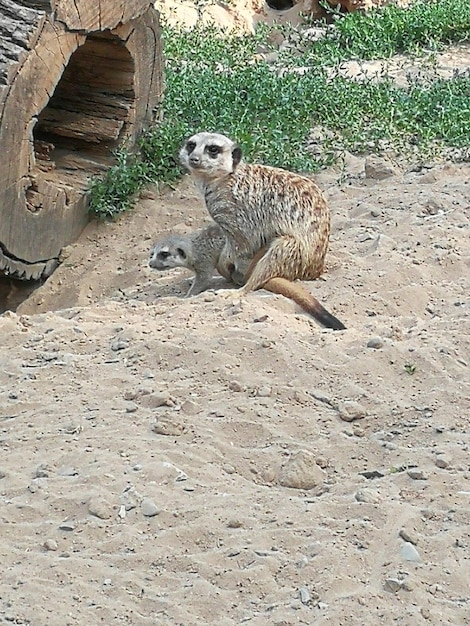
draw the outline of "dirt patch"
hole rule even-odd
[[[165,231],[194,229],[204,223],[207,215],[189,180],[142,198],[135,210],[113,224],[91,223],[51,278],[14,312],[0,316],[2,343],[0,377],[2,543],[1,618],[12,623],[53,626],[88,623],[257,625],[402,623],[464,624],[468,610],[468,415],[470,407],[469,362],[469,165],[441,164],[409,172],[373,159],[350,158],[345,172],[327,171],[316,177],[329,198],[334,226],[324,279],[305,285],[349,327],[343,332],[324,331],[286,299],[259,290],[240,301],[216,291],[184,300],[189,275],[183,269],[160,275],[146,265],[153,238]]]

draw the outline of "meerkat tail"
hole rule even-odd
[[[346,329],[343,323],[333,315],[327,311],[315,297],[300,285],[292,282],[286,279],[277,277],[269,280],[264,284],[262,288],[275,293],[280,294],[295,301],[301,308],[311,315],[321,324],[325,327],[335,330],[342,330]]]

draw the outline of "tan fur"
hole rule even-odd
[[[241,265],[236,270],[236,264],[223,257],[225,246],[225,237],[220,227],[214,224],[203,229],[186,235],[170,234],[156,242],[152,249],[149,263],[150,267],[163,271],[176,267],[185,267],[195,272],[195,279],[186,296],[194,296],[209,288],[215,269],[228,280],[241,285],[244,284],[244,275],[241,271]],[[263,288],[274,293],[280,294],[291,299],[301,306],[304,310],[323,323],[328,324],[328,320],[334,319],[310,293],[300,285],[291,282],[283,278],[274,278],[269,280],[264,284]],[[264,253],[262,249],[259,254],[255,256],[247,270],[246,275],[250,274],[253,268]]]
[[[330,232],[329,210],[322,192],[312,180],[286,170],[260,165],[247,164],[242,161],[240,148],[229,138],[221,134],[203,132],[192,136],[185,143],[180,152],[180,160],[189,171],[204,198],[210,215],[221,228],[227,239],[222,256],[235,261],[236,271],[240,267],[250,267],[242,294],[261,287],[268,288],[267,283],[272,279],[281,278],[288,282],[298,279],[311,280],[319,277],[323,270]],[[307,310],[326,325],[337,329],[344,328],[343,324],[331,315],[329,319],[314,314],[311,302]],[[250,265],[251,260],[265,247],[265,252],[254,265]],[[296,284],[289,292],[288,298],[298,291]],[[299,299],[304,303],[305,289]],[[282,281],[277,283],[276,291],[281,288]]]

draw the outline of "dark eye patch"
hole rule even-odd
[[[189,155],[190,154],[194,151],[194,150],[196,146],[196,143],[192,141],[188,141],[186,144],[186,149]]]
[[[170,252],[166,250],[162,251],[160,251],[157,255],[158,258],[161,259],[165,259],[169,257],[170,256]]]
[[[181,248],[177,248],[177,252],[184,260],[186,257],[186,252]]]
[[[214,158],[221,153],[222,153],[223,149],[222,147],[214,144],[213,144],[206,146],[206,151],[209,155],[210,157]]]

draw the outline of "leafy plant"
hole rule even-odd
[[[336,20],[335,27],[325,28],[325,37],[313,42],[288,27],[282,27],[288,36],[297,40],[278,52],[277,61],[269,63],[258,50],[270,50],[270,29],[264,25],[254,34],[228,35],[213,26],[197,25],[188,31],[163,26],[163,33],[166,68],[166,91],[163,106],[163,120],[142,136],[137,155],[118,154],[117,164],[101,179],[94,179],[91,188],[90,210],[101,218],[111,217],[131,206],[132,197],[146,181],[173,181],[182,173],[176,156],[184,137],[201,130],[222,132],[236,139],[242,147],[247,159],[299,171],[314,172],[338,159],[347,151],[358,153],[386,150],[393,155],[412,155],[421,159],[448,146],[466,148],[470,143],[470,72],[445,80],[435,75],[425,80],[411,79],[407,87],[399,87],[384,73],[379,79],[352,80],[341,76],[340,64],[349,59],[383,58],[399,52],[435,48],[450,41],[465,39],[470,31],[470,13],[465,0],[418,0],[405,10],[391,5],[379,11],[349,14]]]
[[[413,375],[415,373],[416,369],[416,365],[413,363],[408,363],[404,365],[405,372],[406,371],[409,375]]]

